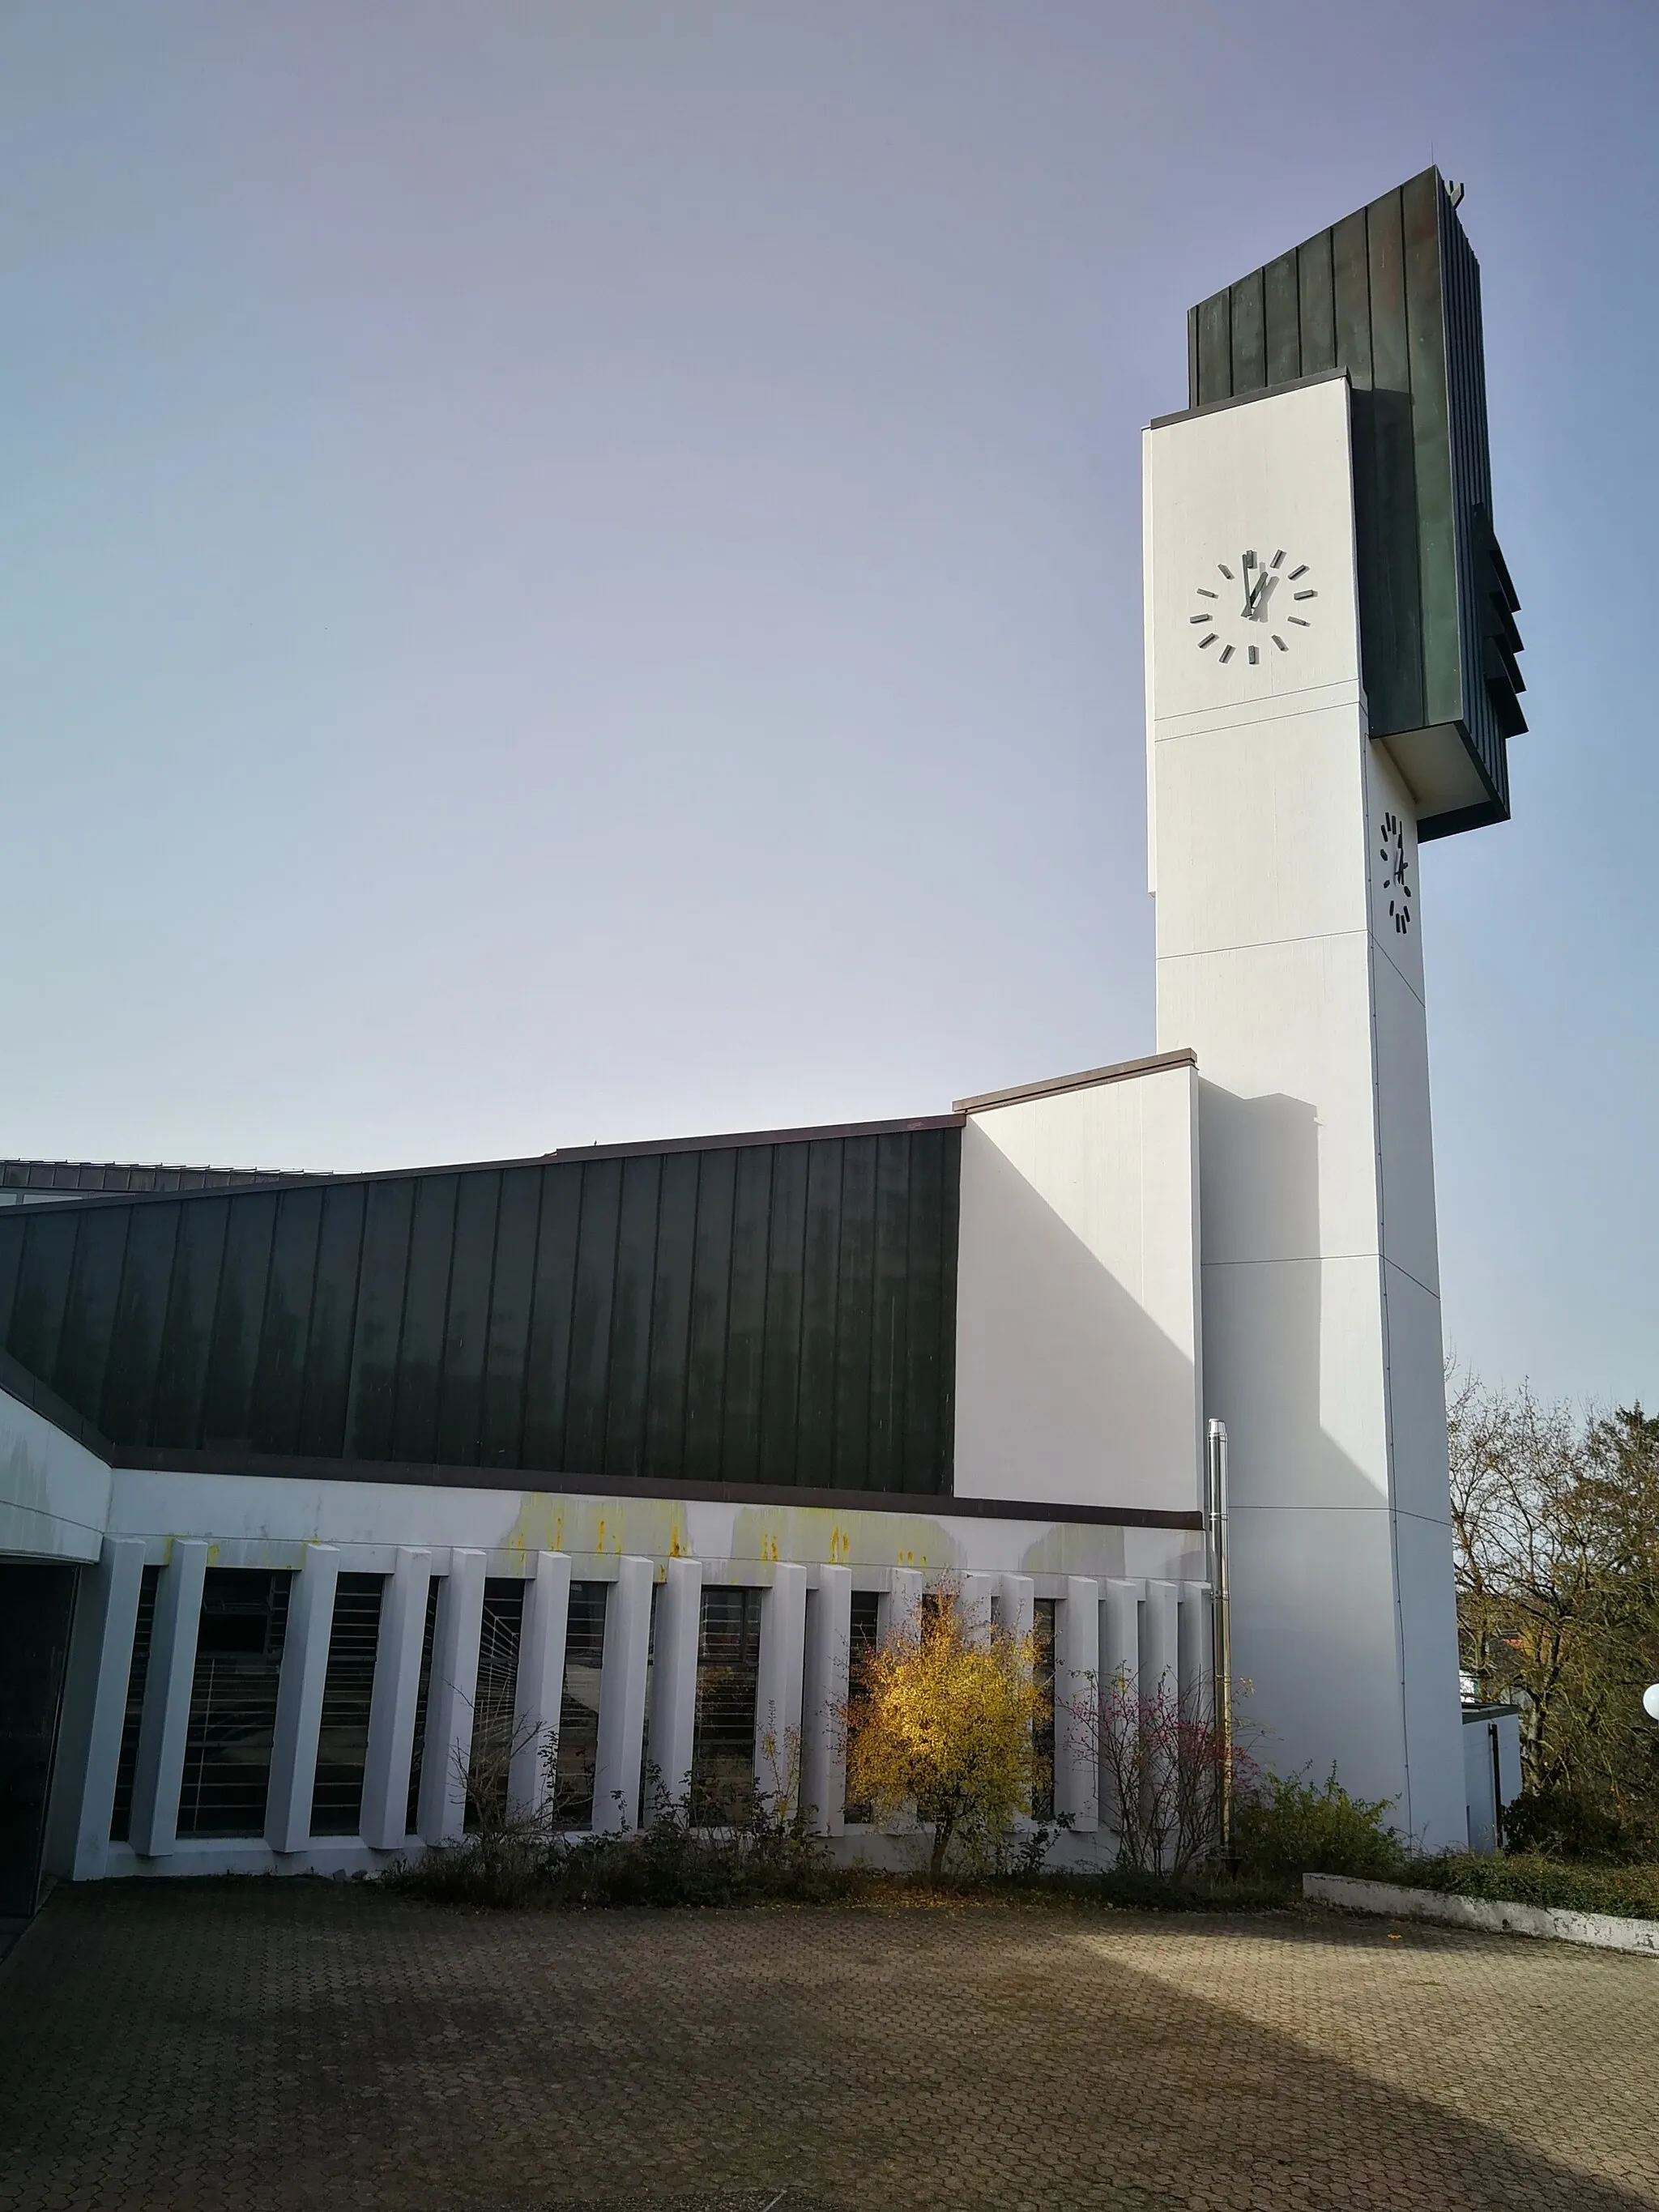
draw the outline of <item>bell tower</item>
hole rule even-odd
[[[1420,842],[1508,816],[1507,738],[1521,728],[1514,595],[1491,530],[1477,271],[1443,180],[1432,170],[1193,311],[1189,349],[1193,404],[1145,434],[1150,858],[1156,903],[1158,1047],[1198,1055],[1204,1410],[1227,1423],[1231,1443],[1234,1661],[1273,1763],[1395,1802],[1395,1823],[1431,1848],[1462,1841],[1465,1826],[1421,928]]]

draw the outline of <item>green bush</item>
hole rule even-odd
[[[833,1866],[822,1844],[798,1822],[775,1815],[757,1794],[744,1821],[714,1831],[692,1826],[688,1807],[659,1793],[651,1826],[642,1831],[571,1838],[555,1831],[544,1818],[496,1819],[458,1842],[431,1847],[420,1858],[399,1863],[382,1879],[394,1893],[434,1903],[477,1907],[708,1907],[769,1902],[821,1903],[856,1895],[866,1881],[860,1869]]]
[[[1411,1886],[1481,1899],[1635,1917],[1659,1918],[1659,1866],[1650,1864],[1597,1867],[1568,1864],[1553,1856],[1517,1853],[1498,1856],[1457,1853],[1413,1863],[1401,1878]]]
[[[1232,1840],[1241,1870],[1271,1881],[1288,1882],[1310,1871],[1384,1881],[1396,1875],[1406,1860],[1404,1847],[1383,1823],[1393,1801],[1354,1800],[1337,1781],[1334,1766],[1322,1787],[1315,1788],[1298,1776],[1266,1775],[1257,1792],[1235,1805]]]
[[[1610,1864],[1639,1856],[1641,1843],[1627,1828],[1610,1799],[1597,1798],[1560,1784],[1523,1791],[1504,1808],[1501,1819],[1503,1842],[1510,1852],[1590,1864]]]

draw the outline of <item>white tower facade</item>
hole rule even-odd
[[[1334,1763],[1356,1795],[1394,1800],[1395,1826],[1431,1848],[1462,1843],[1466,1832],[1414,799],[1393,757],[1370,733],[1362,672],[1349,379],[1340,371],[1153,425],[1145,453],[1150,860],[1156,902],[1158,1048],[1195,1052],[1199,1080],[1204,1410],[1226,1422],[1231,1443],[1234,1662],[1273,1764],[1322,1778]]]

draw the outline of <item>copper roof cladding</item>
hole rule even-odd
[[[1384,738],[1425,805],[1419,834],[1428,839],[1509,817],[1508,739],[1524,732],[1516,596],[1493,530],[1480,271],[1449,188],[1433,167],[1191,308],[1188,314],[1188,411],[1257,396],[1323,373],[1345,372],[1352,391],[1353,458],[1364,672],[1371,736]]]

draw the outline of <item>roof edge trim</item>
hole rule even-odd
[[[977,1112],[1055,1094],[1121,1081],[1182,1066],[1197,1067],[1196,1054],[1190,1048],[1180,1049],[983,1094],[955,1102],[957,1113],[965,1117]]]

